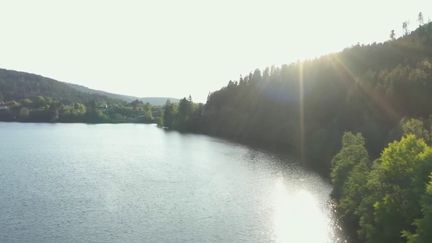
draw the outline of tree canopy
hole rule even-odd
[[[361,132],[368,142],[366,147],[372,157],[376,157],[387,143],[401,135],[400,121],[405,117],[427,118],[432,112],[432,58],[432,24],[426,24],[405,36],[382,43],[375,43],[368,45],[356,45],[341,52],[327,55],[316,59],[303,61],[287,65],[269,67],[262,70],[257,69],[235,81],[229,81],[226,87],[209,94],[206,104],[200,109],[193,112],[194,116],[184,116],[188,111],[180,111],[177,118],[168,118],[172,120],[178,119],[179,123],[165,122],[166,127],[221,136],[249,143],[289,150],[299,155],[304,152],[304,161],[328,175],[331,164],[330,161],[340,145],[339,139],[345,131]]]

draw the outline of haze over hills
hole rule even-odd
[[[180,100],[178,98],[166,97],[140,97],[132,96],[117,94],[99,90],[91,89],[87,87],[80,85],[69,83],[65,83],[69,86],[75,89],[84,93],[95,94],[109,97],[110,98],[117,99],[129,102],[131,102],[135,100],[139,100],[143,102],[144,103],[148,103],[152,105],[159,106],[163,105],[165,104],[167,100],[169,100],[174,103],[176,103]]]
[[[117,94],[88,88],[84,86],[75,84],[58,81],[54,79],[35,74],[18,71],[4,69],[0,69],[0,101],[16,100],[21,99],[30,98],[38,96],[45,96],[60,100],[68,100],[71,102],[85,102],[93,99],[102,100],[106,99],[111,100],[115,100],[129,102],[136,100],[140,100],[144,103],[148,103],[155,106],[159,106],[165,104],[167,100],[175,103],[180,99],[168,97],[139,97]]]

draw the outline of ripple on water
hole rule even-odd
[[[330,187],[326,181],[292,162],[292,158],[268,153],[220,139],[199,135],[183,135],[176,132],[167,132],[152,125],[120,124],[114,125],[0,123],[0,136],[7,139],[0,149],[0,242],[270,242],[336,242],[339,236],[329,200]]]

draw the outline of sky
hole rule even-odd
[[[398,35],[402,34],[402,22],[408,20],[411,31],[418,26],[417,15],[421,11],[427,20],[432,17],[432,0],[397,1],[393,0],[299,0],[295,1],[287,0],[216,0],[212,1],[200,0],[116,0],[75,0],[71,1],[55,0],[0,0],[0,67],[39,74],[59,80],[111,92],[142,97],[157,96],[181,98],[190,94],[195,101],[205,102],[208,93],[219,89],[227,83],[258,68],[284,64],[339,51],[352,45],[386,41],[392,28]]]

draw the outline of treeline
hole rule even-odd
[[[156,123],[162,115],[160,107],[153,107],[149,104],[138,100],[128,103],[120,101],[113,102],[108,99],[92,100],[85,102],[70,102],[63,100],[52,99],[51,97],[37,96],[18,100],[0,101],[0,121],[38,122],[59,122],[70,123],[74,122],[97,123]]]
[[[163,108],[163,114],[158,121],[158,126],[167,128],[174,129],[181,131],[196,131],[197,128],[201,126],[200,121],[203,110],[203,104],[198,104],[193,102],[190,95],[188,99],[184,98],[177,103],[172,103],[169,99]]]
[[[336,200],[337,212],[342,221],[355,237],[352,242],[370,242],[374,243],[395,242],[424,243],[432,242],[432,172],[431,119],[424,121],[413,119],[408,119],[401,122],[404,135],[400,140],[392,142],[384,149],[379,157],[372,161],[365,146],[365,138],[359,133],[355,134],[350,132],[345,133],[342,139],[342,148],[337,155],[333,158],[331,176],[334,187],[332,195]]]
[[[153,106],[136,99],[130,102],[119,99],[123,96],[88,89],[82,86],[74,85],[57,81],[56,80],[33,74],[9,70],[0,69],[0,121],[37,122],[66,122],[103,123],[157,123],[160,119],[162,110],[160,106]]]
[[[193,104],[191,100],[183,99],[185,108],[170,104],[165,105],[163,125],[168,128],[226,137],[246,142],[281,148],[298,154],[305,162],[327,174],[330,170],[330,161],[340,146],[340,138],[345,131],[361,132],[368,141],[367,148],[372,157],[377,157],[382,148],[389,142],[400,136],[399,122],[404,117],[427,117],[432,111],[432,23],[420,27],[416,30],[399,38],[382,43],[375,43],[368,45],[356,45],[339,53],[327,55],[316,59],[254,71],[236,81],[230,81],[227,86],[209,95],[205,105]]]

